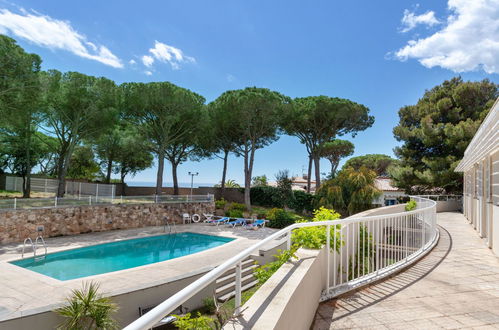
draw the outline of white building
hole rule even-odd
[[[467,148],[463,158],[455,170],[464,173],[464,181],[463,204],[464,215],[470,222],[482,238],[486,240],[489,247],[493,250],[496,255],[499,255],[499,98],[498,98]]]
[[[373,200],[372,204],[382,206],[386,206],[398,204],[397,198],[401,197],[406,196],[405,191],[392,185],[392,181],[390,178],[381,176],[376,178],[374,184],[376,188],[382,192],[382,193],[377,199]]]

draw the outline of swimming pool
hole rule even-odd
[[[202,251],[222,245],[233,240],[233,238],[185,232],[126,240],[96,245],[53,253],[40,258],[29,258],[10,262],[13,264],[51,277],[62,281],[127,269],[172,259]]]

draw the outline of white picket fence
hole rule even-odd
[[[116,186],[112,184],[106,184],[90,183],[70,181],[66,181],[65,191],[66,189],[66,195],[81,197],[84,196],[93,196],[115,197]],[[54,179],[36,178],[31,178],[31,191],[38,192],[42,192],[55,195],[58,188],[58,180]],[[22,191],[23,183],[23,177],[6,176],[6,190],[15,191]]]

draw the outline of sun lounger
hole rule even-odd
[[[259,220],[257,220],[250,224],[247,224],[246,227],[248,229],[253,229],[255,230],[259,228],[263,228],[265,225],[265,220],[261,219]]]
[[[224,223],[230,220],[230,218],[228,217],[224,217],[219,219],[208,221],[207,222],[207,223],[214,224],[218,226],[220,223]]]
[[[230,221],[225,224],[234,227],[238,225],[246,226],[245,225],[247,224],[247,220],[243,218],[236,218],[236,220]]]

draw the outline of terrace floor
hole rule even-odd
[[[439,213],[437,217],[440,228],[440,239],[436,247],[428,255],[406,270],[388,279],[351,294],[319,304],[312,329],[448,329],[468,328],[479,329],[499,329],[499,258],[493,254],[461,213]]]

